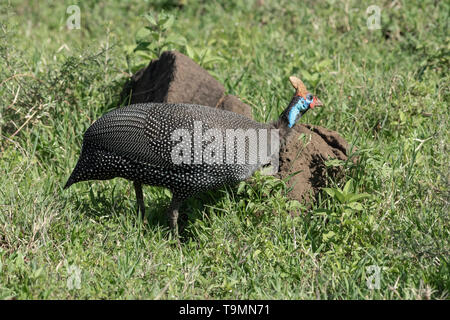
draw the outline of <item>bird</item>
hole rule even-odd
[[[274,141],[270,139],[254,141],[262,136],[259,132],[269,132],[269,137],[276,137],[275,142],[283,146],[296,123],[310,109],[324,104],[310,93],[299,78],[292,75],[289,79],[296,91],[288,105],[276,120],[270,123],[259,123],[236,113],[207,106],[181,103],[140,103],[118,108],[105,114],[93,123],[84,134],[80,157],[64,187],[66,189],[78,182],[92,180],[108,180],[118,177],[133,181],[137,203],[137,212],[145,218],[145,207],[142,185],[159,186],[167,188],[172,192],[172,200],[166,212],[170,228],[178,235],[178,222],[179,208],[184,201],[199,193],[240,182],[251,177],[256,170],[278,158],[278,148],[269,145]],[[257,149],[251,146],[255,144],[270,149],[267,157],[261,155]]]

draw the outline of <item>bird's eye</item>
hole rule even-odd
[[[308,101],[312,101],[313,99],[313,98],[312,94],[308,93],[306,96],[306,97]]]

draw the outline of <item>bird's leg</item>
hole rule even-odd
[[[170,227],[175,236],[178,238],[178,224],[177,222],[179,213],[178,212],[179,208],[182,202],[174,197],[173,197],[170,205],[167,212],[167,215],[169,222]]]
[[[137,204],[138,204],[137,213],[141,212],[141,216],[144,220],[145,221],[146,220],[145,213],[145,206],[144,201],[142,188],[142,184],[136,181],[134,181],[134,186],[136,194]]]

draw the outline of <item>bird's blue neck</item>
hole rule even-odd
[[[290,105],[287,110],[287,114],[288,126],[290,128],[292,128],[299,119],[309,108],[310,102],[306,100],[306,99],[302,97],[296,96],[292,100]]]
[[[272,125],[274,128],[279,130],[280,143],[280,147],[284,146],[290,134],[293,130],[292,129],[301,116],[308,111],[311,101],[307,101],[305,98],[295,95],[291,100],[288,106],[280,115],[277,121],[273,122]]]

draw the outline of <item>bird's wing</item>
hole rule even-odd
[[[171,154],[172,145],[168,133],[163,131],[164,126],[159,116],[152,116],[151,105],[133,105],[117,109],[106,114],[96,121],[86,132],[84,136],[84,143],[92,143],[100,147],[119,155],[151,165],[162,167],[172,167]]]
[[[190,134],[194,133],[195,121],[200,125],[204,132],[209,129],[218,129],[225,137],[225,129],[254,129],[265,126],[238,114],[210,107],[185,104],[165,104],[149,103],[147,104],[137,104],[117,109],[106,114],[96,121],[86,132],[83,140],[88,143],[92,143],[107,150],[131,159],[144,162],[147,164],[162,167],[173,167],[172,156],[172,148],[181,141],[172,139],[172,135],[175,129],[183,129]]]

